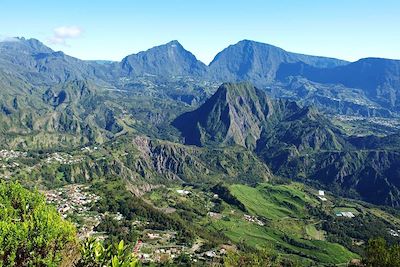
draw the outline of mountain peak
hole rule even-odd
[[[180,46],[178,47],[183,47],[178,40],[173,40],[171,41],[166,44],[165,45],[173,47]]]
[[[257,85],[263,85],[268,84],[274,81],[280,65],[284,63],[292,63],[303,62],[316,67],[332,67],[342,65],[348,62],[335,59],[322,57],[304,55],[288,52],[282,49],[268,44],[247,40],[243,40],[226,48],[216,55],[214,59],[210,64],[210,70],[216,80],[220,80],[236,82],[246,80],[250,80]]]
[[[213,96],[197,109],[191,112],[185,113],[176,119],[173,124],[182,134],[185,139],[185,143],[200,146],[217,145],[237,145],[252,149],[262,149],[269,146],[293,144],[300,150],[306,149],[335,148],[340,147],[344,141],[335,135],[335,127],[312,107],[301,107],[295,102],[284,100],[272,100],[262,91],[248,83],[223,83]]]
[[[261,126],[272,110],[271,102],[263,92],[257,89],[249,83],[224,83],[219,88],[215,94],[204,103],[201,107],[194,111],[181,115],[172,124],[179,129],[185,138],[185,142],[189,144],[202,145],[215,144],[237,144],[246,147],[254,147],[262,131]]]
[[[264,43],[252,40],[246,39],[244,39],[235,44],[236,45],[240,45],[257,46],[273,48],[281,50],[283,50],[283,49],[273,45],[266,43]]]
[[[48,47],[38,40],[33,38],[27,39],[23,37],[13,37],[11,38],[7,38],[3,39],[0,43],[0,47],[3,51],[7,51],[15,53],[21,52],[34,54],[32,53],[52,53],[53,51],[52,49]]]
[[[238,83],[226,82],[228,83],[224,83],[217,89],[217,93],[227,95],[227,96],[232,98],[242,96],[249,96],[253,94],[254,94],[255,90],[258,90],[249,82],[242,82]]]
[[[141,52],[125,57],[120,64],[122,69],[130,76],[154,75],[162,77],[179,76],[204,75],[207,72],[206,67],[203,63],[196,59],[194,55],[185,49],[176,39],[163,45],[157,46]]]

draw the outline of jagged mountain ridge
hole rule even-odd
[[[5,41],[0,43],[0,59],[3,64],[7,63],[8,69],[12,65],[27,69],[31,72],[37,72],[46,74],[58,82],[71,78],[80,78],[77,72],[81,73],[85,78],[110,80],[122,77],[133,77],[147,75],[153,75],[165,78],[172,76],[191,76],[203,78],[222,80],[228,80],[235,76],[234,80],[240,80],[244,79],[255,80],[251,76],[243,74],[244,68],[236,66],[236,63],[227,61],[228,56],[242,61],[249,60],[247,67],[261,77],[265,77],[269,81],[278,66],[282,63],[304,62],[319,67],[329,67],[348,64],[344,61],[330,58],[310,56],[287,52],[280,48],[269,45],[247,40],[242,41],[220,52],[208,66],[196,59],[194,55],[188,51],[176,40],[138,53],[126,56],[121,62],[108,62],[104,64],[99,61],[84,61],[66,55],[60,51],[56,52],[35,39],[16,38],[12,41]],[[54,76],[56,72],[61,72],[65,76]],[[231,72],[233,76],[222,74],[227,71]],[[236,51],[241,55],[232,55]],[[263,74],[267,71],[268,75]],[[270,69],[271,65],[275,67]]]
[[[261,85],[271,83],[275,80],[276,73],[280,65],[284,63],[295,63],[302,62],[314,67],[327,68],[349,64],[348,62],[341,60],[331,58],[312,56],[288,52],[280,48],[271,45],[248,40],[243,40],[234,45],[229,46],[219,53],[210,64],[210,71],[215,78],[226,82],[233,81],[241,81],[245,80],[250,81],[255,84]]]
[[[0,43],[0,70],[34,85],[45,85],[80,79],[89,79],[95,83],[115,89],[135,90],[135,81],[145,78],[161,81],[182,77],[203,81],[210,81],[218,83],[227,82],[249,81],[277,97],[287,98],[307,104],[315,104],[324,112],[366,116],[382,116],[386,117],[397,116],[400,111],[399,100],[398,61],[386,59],[364,59],[353,63],[331,58],[312,56],[288,52],[275,46],[247,40],[243,40],[221,51],[207,67],[177,41],[173,41],[126,57],[121,62],[103,61],[86,61],[71,57],[61,52],[56,52],[34,39],[20,38]],[[297,76],[301,79],[292,79]]]
[[[286,136],[280,136],[283,140],[295,131],[284,131],[280,128],[283,124],[287,128],[295,128],[299,129],[296,136],[290,136],[300,149],[302,145],[301,135],[306,133],[302,128],[305,124],[310,126],[309,132],[313,134],[324,134],[330,139],[326,143],[313,140],[313,149],[328,149],[328,147],[336,147],[341,146],[342,141],[337,141],[334,134],[329,134],[334,127],[326,120],[321,119],[317,111],[308,107],[302,108],[293,101],[281,100],[271,100],[265,93],[248,83],[235,84],[233,83],[226,83],[221,85],[215,94],[196,110],[182,115],[173,122],[173,125],[180,130],[185,138],[185,142],[189,144],[202,145],[228,145],[235,144],[254,149],[258,143],[262,142],[261,137],[266,138],[269,136],[279,137],[281,132],[287,132]],[[314,139],[319,139],[315,135]]]
[[[294,102],[283,100],[270,100],[265,93],[248,84],[228,84],[222,85],[212,97],[196,110],[181,115],[172,124],[179,129],[188,144],[209,147],[219,146],[223,147],[239,145],[254,151],[271,169],[275,174],[296,179],[313,181],[334,189],[340,194],[356,196],[373,203],[395,206],[400,206],[400,174],[398,168],[400,161],[398,154],[400,148],[397,136],[379,137],[355,137],[347,136],[314,108],[310,107],[301,107]]]

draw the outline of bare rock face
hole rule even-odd
[[[228,180],[245,181],[251,183],[258,181],[266,181],[270,179],[272,175],[268,167],[264,164],[251,152],[245,149],[231,149],[223,150],[219,149],[215,150],[211,150],[204,148],[190,147],[179,144],[162,141],[157,141],[151,140],[146,137],[139,136],[134,138],[133,142],[140,154],[140,162],[146,166],[147,170],[155,173],[160,176],[170,179],[188,182],[193,181],[213,181],[217,177]]]

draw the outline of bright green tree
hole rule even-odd
[[[35,191],[33,192],[22,187],[19,183],[9,182],[0,182],[0,266],[57,266],[61,261],[63,249],[68,245],[72,245],[76,244],[76,233],[75,228],[71,223],[64,220],[52,206],[47,205],[44,196]]]

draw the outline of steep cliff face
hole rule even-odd
[[[237,144],[245,147],[250,146],[254,146],[256,141],[260,136],[262,126],[272,111],[272,101],[267,98],[265,94],[257,90],[249,84],[224,84],[220,86],[216,93],[199,108],[192,112],[184,114],[178,118],[172,124],[181,130],[185,138],[186,143],[199,145],[214,144]]]
[[[133,142],[140,155],[140,157],[145,163],[147,167],[156,173],[169,179],[179,180],[187,182],[203,182],[220,180],[233,181],[239,181],[252,184],[270,179],[272,175],[267,166],[263,163],[251,152],[245,149],[235,147],[220,149],[190,147],[178,144],[162,141],[156,141],[143,137],[136,137]]]
[[[219,146],[236,144],[247,148],[261,150],[275,146],[295,145],[299,150],[316,149],[340,149],[345,142],[340,136],[335,133],[337,129],[314,109],[308,107],[302,108],[294,102],[283,100],[273,100],[267,97],[265,93],[248,83],[235,84],[229,83],[222,85],[212,97],[196,110],[182,115],[174,121],[173,125],[181,131],[186,143],[200,146],[209,145],[215,145]]]
[[[55,160],[46,160],[35,167],[29,167],[29,172],[38,167],[38,176],[42,176],[44,180],[50,181],[56,178],[68,182],[81,182],[101,178],[120,177],[130,181],[132,185],[141,186],[175,183],[209,183],[214,184],[221,181],[254,184],[267,181],[272,178],[272,174],[266,165],[252,152],[240,147],[232,147],[221,149],[211,149],[186,146],[181,144],[151,139],[143,136],[127,137],[118,137],[118,141],[105,144],[95,150],[91,149],[84,149],[74,154],[73,160],[69,160],[70,164]],[[69,155],[63,157],[69,159]]]

